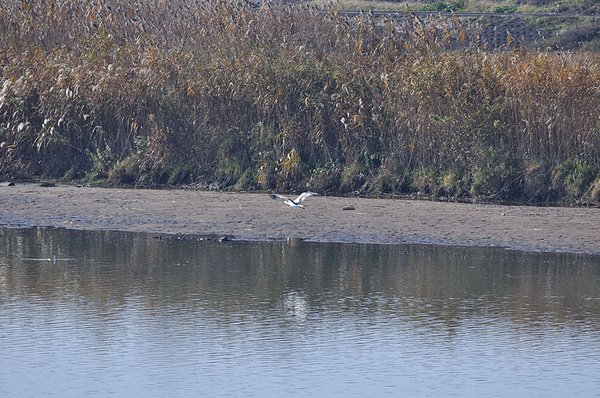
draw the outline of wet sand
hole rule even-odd
[[[180,235],[225,236],[240,240],[303,239],[309,241],[398,244],[417,243],[465,246],[490,246],[521,250],[600,254],[600,209],[466,204],[390,199],[366,199],[322,196],[307,198],[304,210],[291,208],[278,201],[271,201],[267,194],[210,192],[189,190],[154,190],[76,187],[72,186],[42,187],[36,184],[18,184],[14,186],[0,186],[0,226],[15,227],[60,227],[83,230],[108,230]],[[355,210],[342,210],[350,206]]]

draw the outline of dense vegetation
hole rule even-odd
[[[4,179],[56,179],[143,186],[197,184],[236,189],[309,189],[338,194],[419,194],[428,196],[538,202],[555,201],[587,203],[600,201],[600,54],[581,52],[542,52],[511,47],[510,39],[503,51],[490,52],[467,44],[465,31],[458,20],[430,21],[415,19],[407,26],[365,17],[350,20],[305,8],[264,7],[257,9],[229,1],[116,0],[99,2],[59,1],[4,1],[0,6],[0,177]]]

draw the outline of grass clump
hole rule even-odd
[[[579,159],[569,159],[556,167],[552,174],[552,186],[558,195],[567,197],[575,200],[580,198],[589,191],[594,189],[592,185],[598,173],[597,166],[590,164]]]
[[[589,188],[589,193],[584,196],[584,199],[592,203],[600,203],[600,177],[597,177],[591,185],[590,190]]]
[[[551,172],[547,166],[539,162],[533,162],[525,167],[523,179],[523,196],[526,202],[534,203],[547,202],[554,199],[552,191],[551,176]]]
[[[340,185],[339,185],[341,192],[346,193],[359,193],[364,192],[367,187],[365,185],[368,180],[367,178],[368,172],[365,167],[359,164],[355,163],[345,167],[344,168],[341,173],[340,178]]]

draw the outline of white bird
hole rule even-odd
[[[292,207],[305,209],[303,203],[305,199],[311,196],[318,196],[318,194],[314,192],[305,192],[301,194],[294,200],[282,195],[278,194],[271,194],[270,197],[271,199],[276,200],[280,199],[284,201],[284,203]]]

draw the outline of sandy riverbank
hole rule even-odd
[[[259,240],[297,238],[311,241],[377,243],[429,243],[468,246],[495,246],[526,250],[600,254],[600,208],[567,208],[465,204],[405,200],[348,198],[319,196],[307,199],[305,210],[289,208],[280,202],[271,201],[266,194],[208,192],[185,190],[146,190],[60,186],[47,188],[32,184],[0,187],[0,226],[19,227],[45,226],[87,230],[107,230],[194,235],[227,235],[236,239]],[[346,206],[353,206],[356,210],[341,210]]]

